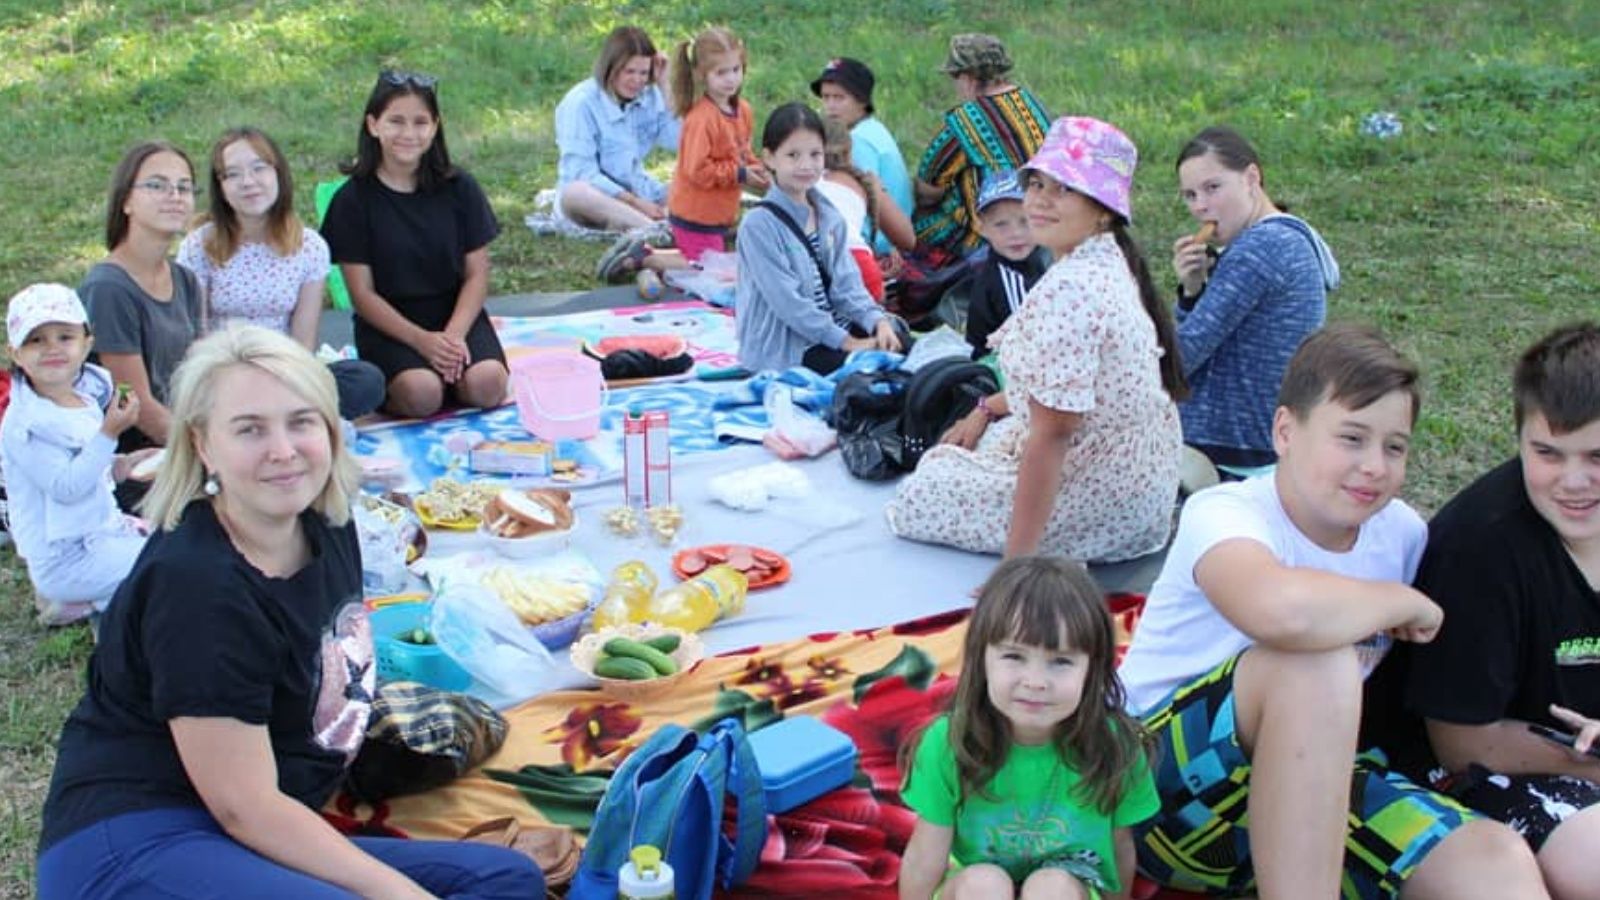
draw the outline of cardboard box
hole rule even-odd
[[[551,474],[555,448],[549,443],[541,441],[485,441],[474,446],[469,452],[469,469],[479,473],[536,476],[547,476]]]

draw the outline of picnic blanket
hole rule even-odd
[[[617,701],[598,691],[564,691],[539,697],[505,713],[511,727],[505,745],[481,767],[446,788],[370,807],[341,793],[325,813],[346,831],[452,839],[479,823],[507,815],[526,823],[566,824],[585,832],[615,767],[663,722],[702,727],[727,716],[736,716],[752,731],[793,715],[814,715],[849,735],[860,753],[853,783],[770,820],[761,863],[751,881],[729,897],[809,896],[833,891],[860,898],[895,897],[899,863],[916,818],[900,804],[898,752],[921,726],[946,709],[956,683],[969,610],[964,608],[890,626],[810,635],[801,639],[744,648],[704,660],[666,695],[635,703]],[[1119,647],[1127,647],[1144,598],[1120,593],[1106,598],[1117,625]]]
[[[583,441],[559,441],[555,455],[578,463],[577,481],[521,478],[519,482],[574,487],[620,480],[623,467],[623,421],[628,412],[665,410],[670,416],[670,444],[674,459],[727,448],[741,442],[757,442],[771,424],[765,404],[771,386],[785,385],[795,405],[818,414],[830,406],[836,384],[853,372],[892,368],[901,364],[901,355],[881,351],[855,353],[848,364],[826,377],[799,366],[782,372],[764,372],[735,382],[673,382],[649,384],[609,390],[596,436]],[[422,420],[362,427],[353,452],[360,456],[401,460],[408,476],[401,490],[416,491],[442,475],[466,476],[467,450],[479,440],[528,440],[530,436],[513,404],[490,410],[466,410]],[[571,332],[539,331],[537,339],[552,342]],[[714,359],[721,351],[706,349],[703,358]],[[604,312],[576,314],[583,317],[611,314]],[[691,309],[697,316],[707,311]]]

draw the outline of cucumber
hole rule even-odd
[[[642,642],[665,654],[670,654],[678,648],[681,642],[680,636],[675,634],[661,634]]]
[[[641,660],[650,665],[658,674],[667,675],[676,673],[678,669],[677,663],[664,653],[650,645],[626,638],[617,637],[607,641],[603,648],[604,653],[613,657],[629,657]]]
[[[644,680],[656,677],[658,673],[650,664],[640,659],[626,656],[604,656],[597,661],[594,668],[595,674],[602,677],[629,680]]]

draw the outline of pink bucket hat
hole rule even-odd
[[[14,349],[20,348],[30,333],[41,325],[52,323],[87,325],[86,311],[76,292],[69,287],[60,284],[40,283],[25,288],[12,297],[7,306],[6,325],[10,347]]]
[[[1033,170],[1049,176],[1075,191],[1088,196],[1131,223],[1131,189],[1133,173],[1137,164],[1137,150],[1131,140],[1113,125],[1089,117],[1062,117],[1053,123],[1042,145],[1023,167],[1024,172]]]

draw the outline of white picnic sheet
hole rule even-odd
[[[605,512],[622,505],[622,486],[614,482],[574,490],[574,508],[580,522],[571,544],[607,576],[617,564],[637,558],[652,567],[664,588],[678,582],[670,563],[676,551],[706,544],[743,543],[779,552],[790,561],[793,576],[787,583],[749,593],[743,613],[721,621],[700,634],[709,654],[794,639],[815,633],[880,627],[970,605],[973,593],[1000,560],[996,557],[904,540],[890,533],[882,510],[893,495],[895,482],[866,482],[849,475],[836,450],[816,459],[790,463],[806,474],[816,492],[813,501],[775,501],[766,511],[745,513],[713,501],[707,483],[718,474],[772,462],[776,457],[759,445],[752,444],[674,461],[673,497],[684,513],[684,523],[672,547],[662,547],[651,537],[622,538],[606,530]],[[1117,565],[1090,567],[1105,590],[1144,592],[1153,578],[1159,557]],[[474,532],[430,532],[429,556],[484,549],[485,539]],[[569,665],[565,649],[553,654],[563,669],[552,688],[580,687],[593,683]],[[473,691],[501,707],[525,699],[495,696],[478,685]]]

